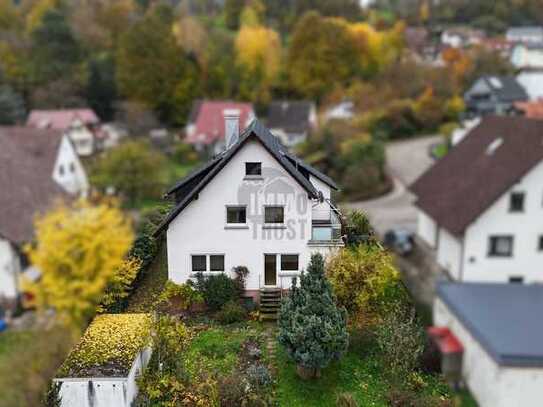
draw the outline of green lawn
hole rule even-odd
[[[8,358],[10,354],[20,351],[23,351],[26,345],[32,341],[34,337],[34,333],[27,331],[9,331],[0,333],[0,366]]]

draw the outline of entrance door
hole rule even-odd
[[[264,282],[264,286],[277,286],[277,256],[274,254],[265,254],[265,259]]]

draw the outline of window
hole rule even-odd
[[[515,192],[510,195],[510,209],[509,207],[510,212],[522,212],[524,209],[524,199],[525,193]]]
[[[284,207],[280,206],[266,206],[265,209],[265,223],[284,223]]]
[[[227,223],[232,224],[230,223],[237,224],[245,224],[246,222],[246,207],[237,207],[233,206],[231,207],[227,207]]]
[[[192,255],[192,271],[195,272],[202,272],[207,270],[207,268],[206,255]]]
[[[299,269],[299,256],[296,254],[282,254],[281,257],[281,270],[284,271],[298,271]]]
[[[509,279],[509,283],[513,283],[522,284],[523,282],[523,277],[517,276],[513,277],[510,277]]]
[[[513,236],[491,236],[489,239],[489,256],[495,256],[508,257],[512,256],[513,248]]]
[[[64,166],[61,164],[59,167],[59,173],[62,177],[64,174]]]
[[[538,245],[538,249],[539,251],[543,251],[543,235],[541,235],[539,236]]]
[[[224,271],[225,267],[224,266],[224,255],[210,255],[210,271]]]
[[[251,176],[258,176],[262,175],[262,171],[261,164],[260,162],[247,162],[245,163],[246,171],[246,175]]]

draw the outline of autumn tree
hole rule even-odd
[[[344,24],[330,18],[324,18],[314,12],[309,12],[301,18],[295,26],[288,52],[287,67],[290,81],[295,90],[305,97],[314,98],[320,98],[336,84],[346,84],[356,70],[358,61],[358,54],[355,42]]]
[[[130,141],[108,151],[100,158],[92,172],[92,183],[103,190],[112,188],[119,194],[125,198],[129,206],[134,206],[142,200],[147,199],[155,199],[159,197],[165,183],[165,160],[161,153],[154,150],[147,142]]]
[[[269,102],[271,95],[271,88],[279,73],[281,61],[281,45],[279,35],[273,30],[260,25],[256,11],[251,13],[252,8],[248,8],[244,14],[248,22],[242,26],[238,33],[235,44],[236,50],[236,62],[241,72],[240,96],[251,101],[264,103]],[[246,16],[251,14],[251,18]]]
[[[102,120],[112,120],[114,113],[114,103],[117,97],[117,90],[115,78],[115,73],[114,60],[110,57],[105,55],[90,60],[87,67],[88,73],[86,90],[85,94],[88,104],[98,115]]]
[[[35,295],[37,307],[41,310],[54,309],[61,320],[76,328],[81,327],[92,315],[102,297],[103,291],[117,269],[122,266],[124,257],[133,241],[133,232],[129,221],[116,206],[103,203],[94,206],[85,201],[79,201],[71,206],[60,204],[47,213],[37,218],[35,223],[36,243],[25,248],[31,263],[41,271],[41,279],[36,282],[24,282],[27,289]]]
[[[188,58],[176,41],[171,28],[172,21],[167,17],[167,13],[162,8],[150,9],[144,19],[136,23],[126,32],[121,37],[116,57],[117,65],[116,75],[120,92],[124,96],[131,100],[146,104],[157,112],[160,119],[170,123],[183,124],[188,114],[193,98],[198,94],[198,71],[193,61]]]

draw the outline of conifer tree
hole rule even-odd
[[[324,261],[322,255],[314,253],[306,272],[302,274],[299,288],[293,285],[291,293],[283,301],[279,316],[279,324],[280,330],[279,341],[286,349],[290,357],[296,362],[298,374],[303,378],[320,377],[320,369],[325,367],[333,360],[339,359],[346,350],[348,345],[348,335],[346,327],[346,310],[337,308],[331,286],[326,279],[324,271]]]

